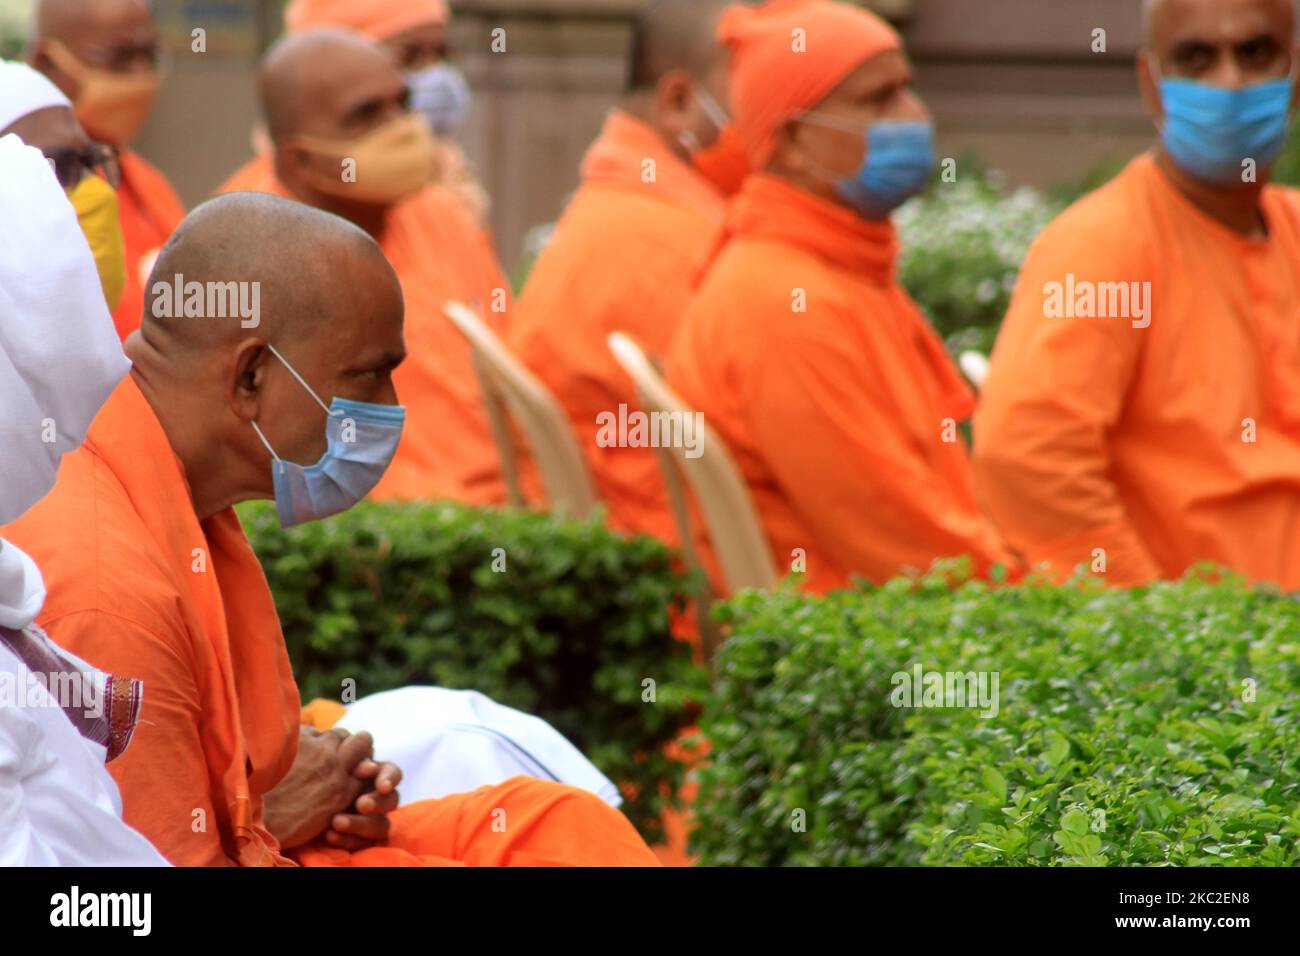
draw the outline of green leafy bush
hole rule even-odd
[[[339,699],[344,679],[354,679],[358,696],[415,683],[481,691],[499,702],[541,716],[563,733],[614,781],[632,785],[624,810],[645,836],[658,839],[660,811],[681,785],[683,767],[663,754],[664,745],[692,720],[707,679],[691,660],[690,647],[670,635],[669,608],[681,603],[689,585],[675,569],[668,549],[650,538],[620,538],[597,521],[565,522],[544,515],[468,508],[448,503],[399,505],[365,504],[332,519],[282,530],[270,505],[245,506],[240,513],[270,581],[302,696]],[[646,680],[654,680],[654,702],[645,702]]]
[[[723,612],[734,630],[721,652],[719,682],[700,727],[712,746],[711,763],[702,770],[693,847],[707,864],[808,865],[1292,865],[1300,863],[1300,603],[1292,598],[1202,576],[1130,591],[1033,584],[1001,589],[973,581],[953,589],[938,576],[816,598],[788,591],[737,597]],[[970,707],[895,707],[895,676],[919,666],[932,671],[999,674],[996,715]]]
[[[1300,126],[1293,125],[1289,139],[1283,153],[1275,163],[1272,173],[1272,180],[1278,184],[1295,187],[1300,185]]]

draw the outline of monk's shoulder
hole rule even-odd
[[[157,635],[183,637],[185,626],[179,611],[180,597],[167,572],[165,562],[116,477],[91,448],[84,447],[65,457],[55,489],[14,526],[15,541],[35,558],[45,580],[48,595],[41,621],[95,611],[134,623]]]
[[[451,234],[479,235],[481,231],[463,199],[450,189],[439,184],[431,184],[397,205],[393,211],[390,225],[394,222],[402,226],[428,231]]]
[[[523,325],[541,322],[554,329],[548,318],[556,309],[567,308],[592,317],[617,317],[626,325],[630,314],[645,313],[648,322],[670,321],[673,317],[661,313],[679,311],[706,253],[715,240],[720,223],[698,213],[624,190],[584,185],[570,203],[532,269],[519,301]],[[598,273],[603,281],[592,281]]]
[[[605,243],[611,252],[616,250],[608,238],[611,233],[642,247],[653,246],[653,253],[670,255],[688,248],[721,226],[721,207],[715,212],[668,201],[654,192],[651,184],[639,190],[601,184],[586,184],[576,192],[557,226],[557,236],[561,230],[578,234],[591,244]]]
[[[1129,167],[1109,182],[1074,202],[1045,227],[1032,244],[1024,264],[1024,272],[1043,270],[1102,274],[1140,270],[1148,267],[1159,242],[1159,227],[1147,178],[1140,169]]]
[[[1293,232],[1300,233],[1300,189],[1289,186],[1279,185],[1270,185],[1265,188],[1263,196],[1263,204],[1266,210],[1274,213],[1270,220],[1277,216],[1284,217],[1291,225]]]

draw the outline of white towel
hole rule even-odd
[[[370,695],[350,705],[338,725],[352,732],[368,731],[375,740],[375,758],[396,763],[404,773],[399,789],[403,803],[466,792],[522,775],[558,781],[593,793],[618,808],[622,802],[616,786],[548,722],[494,702],[479,692],[415,686]]]

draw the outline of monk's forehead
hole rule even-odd
[[[327,55],[315,55],[298,65],[298,82],[294,85],[299,94],[291,106],[305,126],[315,115],[326,121],[336,120],[362,104],[377,100],[388,100],[400,95],[405,88],[405,82],[398,66],[388,53],[377,45],[356,44],[331,47]]]
[[[103,48],[148,42],[156,38],[156,30],[149,5],[143,0],[66,0],[54,0],[57,9],[50,10],[50,15],[41,18],[40,23],[46,33],[56,39],[75,42],[87,42]]]
[[[1148,44],[1155,49],[1168,49],[1179,44],[1194,41],[1217,46],[1239,44],[1263,35],[1270,35],[1289,43],[1295,27],[1294,0],[1151,0],[1146,7]]]
[[[911,68],[905,53],[901,50],[887,50],[879,53],[860,64],[832,89],[825,99],[840,101],[860,101],[870,97],[886,87],[908,82],[911,75]]]

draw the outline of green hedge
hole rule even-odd
[[[676,795],[683,768],[663,755],[663,746],[692,721],[706,685],[706,675],[692,663],[689,647],[669,635],[668,609],[681,602],[688,584],[674,568],[669,550],[649,538],[624,539],[606,530],[599,521],[563,522],[547,516],[440,504],[363,505],[335,518],[283,531],[269,505],[244,506],[240,513],[271,583],[302,696],[339,699],[344,679],[355,679],[358,696],[415,683],[481,691],[499,702],[546,718],[612,779],[635,787],[623,809],[645,836],[657,840],[665,795]]]
[[[701,726],[712,747],[712,763],[702,770],[694,848],[708,865],[1116,865],[1137,864],[1292,865],[1300,863],[1300,602],[1202,575],[1131,591],[1026,585],[1000,590],[975,582],[951,590],[939,576],[816,598],[789,592],[738,597],[724,612],[734,631],[721,651],[721,678]],[[918,665],[939,672],[999,672],[1000,706],[992,718],[972,708],[894,707],[894,676]]]

